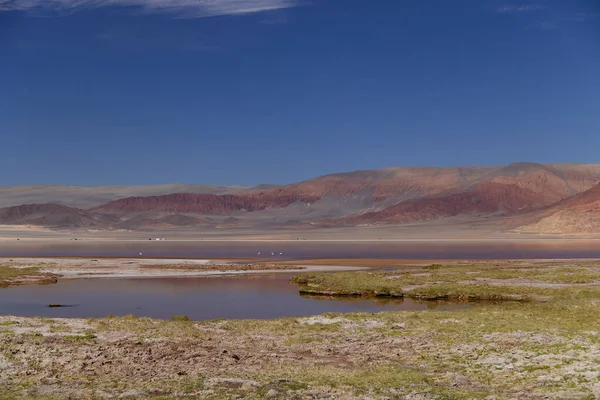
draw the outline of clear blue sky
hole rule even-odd
[[[407,165],[499,165],[515,161],[600,163],[600,3],[596,0],[528,1],[457,0],[0,0],[0,185],[61,184],[93,185],[110,184],[146,184],[175,182],[221,184],[289,183],[333,172]]]

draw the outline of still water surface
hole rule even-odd
[[[337,258],[437,259],[523,259],[546,258],[600,258],[600,240],[573,240],[565,241],[557,240],[535,241],[531,240],[509,241],[504,240],[479,242],[473,241],[446,241],[368,242],[339,242],[325,241],[321,242],[301,241],[282,242],[240,241],[172,241],[156,242],[145,240],[113,241],[68,241],[62,242],[26,241],[0,242],[0,257],[73,256],[96,257],[137,257],[141,252],[145,258],[159,257],[182,258],[240,258],[257,257],[259,251],[262,257],[275,253],[278,259],[287,259],[300,260],[304,259]]]
[[[110,314],[119,315],[132,314],[157,318],[164,318],[184,314],[195,320],[206,320],[218,318],[257,319],[314,315],[329,312],[367,312],[462,308],[466,305],[452,305],[433,303],[418,303],[407,299],[402,300],[336,299],[299,296],[297,286],[289,282],[289,274],[255,276],[200,278],[137,278],[65,280],[53,285],[37,286],[22,286],[0,289],[0,315],[59,317],[104,317]],[[49,304],[73,305],[73,307],[49,308]]]

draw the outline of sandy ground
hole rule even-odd
[[[38,267],[42,273],[58,275],[60,279],[95,278],[118,278],[204,276],[250,274],[281,272],[291,273],[300,272],[350,271],[364,269],[364,267],[356,266],[311,265],[295,267],[295,265],[280,266],[275,264],[258,264],[265,265],[265,269],[256,269],[253,264],[233,264],[228,260],[157,259],[133,258],[7,258],[0,258],[0,265],[19,268]]]

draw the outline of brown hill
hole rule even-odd
[[[313,203],[326,197],[361,198],[368,200],[371,204],[386,201],[393,203],[460,190],[469,190],[474,185],[486,182],[517,186],[543,196],[545,204],[558,201],[588,188],[600,179],[600,165],[590,166],[572,165],[568,164],[547,166],[529,163],[518,163],[503,167],[456,167],[444,168],[422,167],[402,167],[368,171],[359,171],[327,175],[306,181],[251,193],[241,193],[221,195],[185,193],[143,197],[132,197],[118,200],[93,208],[94,211],[126,213],[155,211],[179,213],[225,214],[237,211],[258,211],[270,208],[283,208],[297,202],[306,203]]]
[[[189,213],[205,215],[218,214],[225,215],[238,212],[250,213],[271,210],[283,209],[294,204],[300,204],[309,207],[302,211],[306,215],[290,215],[290,218],[282,217],[282,221],[294,217],[303,220],[317,220],[328,215],[340,216],[370,207],[379,202],[391,201],[392,203],[461,188],[478,177],[494,169],[493,167],[438,168],[412,168],[392,168],[374,171],[359,171],[329,175],[298,183],[274,188],[252,193],[241,193],[222,195],[181,193],[158,196],[124,198],[91,209],[91,211],[124,216],[142,213]]]
[[[132,197],[114,201],[98,207],[92,208],[91,211],[106,213],[115,213],[120,214],[149,212],[216,214],[226,214],[238,211],[245,211],[249,212],[261,210],[268,208],[283,208],[295,202],[310,202],[318,200],[318,197],[307,195],[295,195],[279,192],[279,188],[262,192],[234,195],[188,194],[173,194],[161,196],[141,197]]]
[[[514,163],[496,170],[478,180],[495,183],[516,185],[520,187],[525,188],[538,194],[544,196],[547,202],[556,202],[574,195],[590,188],[600,181],[600,171],[596,165],[568,164],[562,164],[546,165],[531,163]]]
[[[254,188],[239,186],[228,187],[190,184],[163,184],[161,185],[131,186],[71,186],[49,185],[6,187],[0,187],[0,208],[16,206],[24,204],[44,204],[49,203],[84,209],[92,207],[125,197],[162,195],[174,193],[228,194],[242,192],[263,190],[270,185],[260,185]]]
[[[484,214],[511,215],[517,213],[526,213],[546,206],[548,202],[545,197],[532,191],[513,184],[512,185],[485,182],[475,185],[471,190],[434,196],[411,200],[396,204],[377,211],[363,213],[359,215],[343,218],[339,222],[352,225],[367,224],[376,224],[403,223],[419,221],[426,221],[455,216],[462,214]]]
[[[447,168],[425,167],[396,167],[379,170],[370,170],[333,174],[294,184],[278,187],[275,192],[295,196],[305,195],[321,198],[325,196],[342,196],[347,197],[359,195],[369,196],[375,202],[382,201],[392,198],[413,198],[440,193],[446,191],[467,186],[477,178],[496,169],[496,167],[451,167]]]
[[[252,226],[257,227],[320,225],[325,221],[326,225],[388,224],[430,220],[461,215],[513,215],[541,209],[557,202],[561,202],[591,188],[600,181],[600,165],[515,163],[507,166],[493,167],[400,167],[333,174],[297,183],[275,187],[265,185],[232,193],[190,193],[158,194],[165,189],[162,185],[156,195],[121,198],[86,210],[53,204],[37,205],[31,210],[15,208],[0,210],[0,223],[20,224],[28,223],[52,226],[70,226],[139,229],[154,226]],[[236,217],[235,223],[217,216]],[[102,197],[101,191],[93,193],[95,199]],[[213,215],[217,217],[214,225],[208,218]]]
[[[562,201],[556,204],[552,209],[558,210],[588,212],[600,212],[600,183],[590,189]]]
[[[54,204],[28,204],[24,205],[4,208],[0,209],[0,224],[20,224],[37,225],[53,227],[103,227],[115,220],[115,217],[91,212],[71,207]]]
[[[545,210],[537,217],[535,222],[523,226],[519,230],[524,232],[543,233],[572,234],[600,234],[600,184],[588,190],[559,202]]]

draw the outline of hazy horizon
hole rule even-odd
[[[34,187],[43,186],[96,187],[119,187],[142,186],[157,186],[180,185],[212,186],[217,187],[246,187],[251,188],[266,185],[280,186],[310,180],[324,176],[351,173],[365,171],[371,171],[374,169],[356,169],[358,170],[328,172],[321,175],[306,178],[298,181],[280,182],[262,182],[250,185],[233,184],[229,185],[207,182],[184,182],[180,181],[166,182],[158,182],[139,184],[135,183],[129,184],[110,183],[98,184],[82,184],[60,183],[45,183],[37,184],[35,183],[26,185],[22,184],[12,185],[0,185],[0,187],[10,188],[11,187]],[[428,165],[398,165],[385,167],[377,169],[412,168],[429,168],[433,169],[442,168],[483,167],[492,168],[496,167],[501,168],[505,166],[516,164],[564,165],[596,165],[600,163],[561,162],[541,163],[526,161],[515,161],[504,165],[450,165],[446,166]]]

